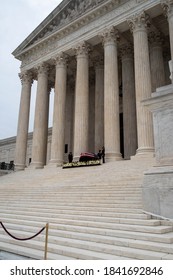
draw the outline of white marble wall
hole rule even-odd
[[[151,98],[142,103],[153,113],[154,136],[155,146],[156,166],[147,171],[144,176],[143,185],[143,201],[144,209],[147,211],[164,217],[173,219],[173,153],[173,89],[173,84],[156,89],[156,93],[153,93]]]

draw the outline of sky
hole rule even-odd
[[[19,109],[21,90],[21,82],[18,76],[20,69],[20,62],[11,54],[26,38],[56,7],[63,0],[6,0],[1,2],[0,17],[0,36],[1,40],[0,47],[0,140],[14,136],[16,136],[17,132],[18,115]],[[35,103],[36,84],[34,84],[32,88],[29,131],[33,131]],[[50,116],[51,115],[52,105],[53,101],[51,100]],[[51,117],[50,119],[49,126],[51,126]]]

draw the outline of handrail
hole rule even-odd
[[[46,229],[45,242],[45,247],[44,258],[46,261],[47,257],[48,241],[48,229],[49,225],[47,222],[46,226],[45,226],[37,233],[30,237],[26,238],[19,238],[15,236],[9,232],[1,221],[0,222],[0,223],[5,232],[12,238],[19,241],[25,241],[30,240],[34,238],[40,234]]]

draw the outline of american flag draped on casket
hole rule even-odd
[[[79,160],[80,162],[85,161],[98,160],[99,159],[97,155],[95,153],[85,152],[83,153],[81,153],[80,156]]]

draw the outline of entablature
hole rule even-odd
[[[150,0],[141,0],[139,6],[139,0],[132,0],[128,1],[124,0],[113,0],[109,1],[101,1],[100,5],[94,9],[90,10],[84,15],[80,16],[80,18],[75,20],[71,23],[66,25],[56,32],[47,36],[39,41],[30,46],[25,49],[16,57],[22,61],[21,68],[25,70],[35,67],[35,65],[41,62],[50,60],[59,53],[64,52],[70,55],[74,55],[73,48],[74,50],[75,45],[79,43],[84,40],[88,42],[93,45],[100,43],[99,35],[104,29],[109,27],[114,26],[122,33],[127,31],[129,27],[127,23],[127,19],[131,16],[142,11],[146,11],[152,16],[156,16],[162,13],[161,5],[160,4],[160,0],[148,1]],[[113,4],[110,6],[106,6],[111,3]]]

